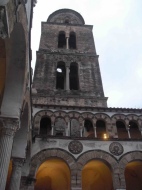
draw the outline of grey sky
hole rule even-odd
[[[67,8],[72,9],[78,12],[82,15],[84,19],[86,24],[90,24],[94,26],[93,31],[94,37],[97,53],[99,56],[99,60],[101,72],[105,95],[107,97],[109,97],[108,102],[108,107],[119,107],[142,108],[142,14],[141,10],[142,6],[142,0],[59,0],[61,1],[56,0],[48,1],[43,0],[39,0],[34,9],[33,23],[32,34],[32,46],[33,56],[32,67],[34,68],[36,58],[35,54],[38,49],[41,30],[41,21],[46,21],[49,15],[53,12],[59,9],[63,8]]]

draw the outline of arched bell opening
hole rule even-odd
[[[68,166],[63,160],[57,158],[54,158],[50,159],[41,164],[36,173],[36,181],[34,190],[42,190],[40,189],[49,190],[70,190],[70,170]]]
[[[77,63],[71,63],[70,66],[70,72],[69,76],[70,86],[70,90],[79,90],[79,84],[78,71],[78,67]]]
[[[0,39],[0,107],[1,105],[1,104],[3,96],[4,89],[6,76],[6,55],[5,42],[1,37]]]
[[[82,171],[82,190],[113,190],[113,186],[112,173],[110,169],[103,161],[97,160],[93,160],[89,162],[88,162],[84,167]]]
[[[64,31],[60,31],[58,37],[58,48],[66,48],[66,41],[65,32]]]
[[[128,138],[128,133],[126,129],[126,127],[123,121],[119,120],[117,121],[116,122],[117,131],[118,135],[118,138],[123,139]]]
[[[85,137],[92,138],[96,137],[94,135],[94,130],[93,125],[91,120],[87,119],[85,119],[84,124],[84,135],[83,136]]]
[[[65,89],[66,83],[66,72],[65,63],[63,62],[58,62],[57,66],[56,75],[56,89]]]
[[[131,162],[126,165],[125,172],[125,173],[126,189],[129,190],[142,190],[142,161],[133,161]]]
[[[138,125],[136,121],[130,121],[129,124],[129,129],[131,138],[136,139],[140,139],[141,137],[141,133],[139,129]]]
[[[106,129],[106,125],[104,121],[102,120],[97,120],[96,124],[96,128],[97,138],[105,138],[103,139],[107,138]]]
[[[76,49],[76,36],[75,32],[70,32],[69,43],[69,48],[72,49]]]
[[[51,135],[51,128],[52,130],[51,123],[51,119],[47,117],[43,117],[40,122],[40,129],[39,134],[42,135]]]

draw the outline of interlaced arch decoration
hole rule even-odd
[[[50,159],[53,158],[59,158],[63,160],[68,166],[70,170],[71,170],[77,167],[76,164],[74,157],[69,153],[67,151],[59,149],[46,149],[48,150],[43,150],[39,152],[35,155],[32,157],[31,161],[31,165],[30,169],[29,176],[35,177],[36,173],[37,170],[42,163],[50,158]]]
[[[120,114],[116,114],[111,117],[112,122],[116,122],[118,120],[122,121],[126,126],[126,119],[127,119],[126,115]]]
[[[104,113],[97,113],[98,114],[95,114],[93,119],[95,120],[93,121],[97,120],[95,121],[99,120],[102,120],[106,123],[110,123],[111,121],[110,117],[106,114]]]

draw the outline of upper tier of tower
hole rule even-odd
[[[92,31],[93,27],[92,25],[85,25],[84,19],[83,18],[80,14],[73,10],[69,9],[61,9],[54,12],[48,17],[47,22],[42,22],[42,31],[40,43],[39,50],[42,50],[50,52],[56,52],[77,53],[84,53],[95,54],[96,56],[96,53]]]
[[[77,12],[73,10],[69,9],[61,9],[59,10],[58,10],[54,12],[48,17],[47,22],[52,23],[64,24],[65,23],[71,25],[84,25],[85,23],[83,17]]]
[[[56,11],[50,15],[46,22],[42,22],[41,36],[39,50],[37,53],[37,59],[35,69],[33,84],[34,94],[33,103],[36,104],[64,106],[78,106],[82,107],[86,106],[93,107],[107,107],[107,99],[104,95],[103,88],[100,71],[98,59],[98,55],[96,53],[92,29],[93,29],[93,25],[85,25],[84,19],[80,14],[75,11],[68,9],[62,9],[57,11]]]

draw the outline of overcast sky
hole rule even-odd
[[[33,56],[32,67],[34,68],[36,57],[36,51],[38,50],[41,31],[41,21],[46,21],[49,15],[53,12],[59,9],[66,8],[72,9],[78,12],[82,15],[84,19],[86,24],[90,24],[94,26],[93,31],[94,37],[97,53],[99,56],[99,60],[105,96],[109,97],[108,102],[108,107],[115,107],[138,108],[142,108],[142,0],[59,0],[54,0],[50,1],[44,0],[38,0],[38,1],[34,10],[33,22],[32,35],[32,46]]]

